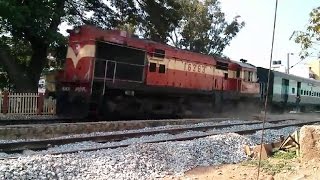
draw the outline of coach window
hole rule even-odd
[[[248,81],[252,81],[253,79],[252,80],[253,74],[250,70],[249,72],[249,76]]]
[[[248,71],[244,71],[244,80],[247,81],[248,81],[248,77],[249,79],[248,75],[249,77]]]
[[[311,91],[309,91],[309,96],[311,96]]]
[[[156,72],[156,63],[150,63],[149,70],[149,72]]]
[[[236,73],[236,77],[239,78],[240,76],[240,69],[237,69]]]
[[[295,88],[292,88],[292,94],[295,94]]]
[[[305,89],[303,95],[306,95],[306,92]]]
[[[303,95],[303,90],[302,91],[301,89],[300,94]]]
[[[165,65],[160,64],[159,71],[159,73],[165,73]]]

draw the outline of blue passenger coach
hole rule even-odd
[[[288,111],[295,110],[296,104],[296,99],[299,94],[301,100],[299,104],[300,110],[306,112],[306,111],[319,110],[320,104],[320,81],[312,79],[297,76],[280,72],[275,71],[271,71],[270,78],[270,85],[268,101],[269,101],[270,107],[273,112],[278,111]],[[266,92],[267,86],[266,86],[268,79],[268,71],[270,70],[261,67],[257,67],[257,71],[258,81],[260,84],[260,96],[263,103],[266,97]]]

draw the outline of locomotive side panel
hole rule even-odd
[[[179,59],[165,58],[160,59],[149,56],[148,59],[149,65],[147,75],[146,84],[152,86],[158,86],[171,87],[191,89],[199,90],[210,91],[214,88],[213,83],[214,76],[213,75],[214,71],[214,67],[212,65],[202,64]]]
[[[221,90],[222,91],[238,91],[238,86],[239,86],[236,75],[236,71],[230,70],[228,68],[228,63],[224,63],[225,67],[216,67],[212,64],[196,63],[191,61],[187,61],[179,59],[175,59],[165,58],[161,59],[150,57],[148,57],[148,70],[147,75],[146,84],[149,85],[172,87],[191,89],[207,91]],[[161,71],[161,67],[166,70]]]

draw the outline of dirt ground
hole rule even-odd
[[[261,165],[259,179],[262,180],[320,180],[320,162],[318,161],[312,160],[304,163],[300,162],[299,158],[278,158],[280,157],[274,158],[273,157],[268,159],[261,162]],[[173,176],[164,178],[164,180],[223,180],[227,180],[231,179],[236,180],[257,180],[258,168],[258,160],[252,160],[244,162],[237,164],[229,164],[216,166],[204,167],[197,167],[191,170],[186,172],[183,176],[177,177]]]

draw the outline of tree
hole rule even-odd
[[[175,1],[177,0],[162,0],[158,2],[153,0],[147,0],[143,3],[140,3],[141,8],[142,12],[140,12],[141,14],[141,22],[140,29],[144,32],[144,36],[149,38],[158,42],[166,43],[170,32],[174,30],[174,28],[178,25],[178,21],[182,18],[181,17],[178,12],[181,6]]]
[[[47,62],[47,53],[50,47],[59,47],[64,39],[60,33],[57,30],[62,21],[66,21],[73,24],[79,24],[84,23],[97,22],[103,18],[106,25],[113,22],[108,20],[108,18],[112,18],[112,10],[108,9],[105,4],[100,1],[93,1],[89,0],[85,1],[75,0],[52,0],[36,1],[14,0],[8,1],[0,1],[0,26],[1,32],[14,39],[18,39],[31,50],[29,59],[24,59],[29,62],[24,66],[20,66],[19,61],[9,49],[10,49],[10,45],[4,43],[0,48],[0,61],[6,71],[9,75],[10,80],[14,83],[17,91],[37,91],[37,85],[42,71]],[[88,11],[93,10],[100,13],[94,15],[89,19],[83,18],[84,11]],[[99,16],[103,13],[103,17]],[[14,49],[18,47],[11,47]]]
[[[24,60],[27,61],[26,66],[21,66],[18,59],[12,50],[17,48],[4,43],[0,47],[0,62],[9,75],[10,79],[15,85],[17,91],[37,91],[37,86],[40,75],[47,62],[47,54],[49,50],[53,48],[62,49],[65,45],[65,38],[57,31],[59,26],[63,21],[76,26],[86,24],[90,24],[105,28],[113,28],[126,23],[132,24],[144,31],[145,36],[163,42],[168,33],[173,27],[176,16],[175,12],[176,4],[173,0],[161,0],[156,2],[152,0],[126,0],[122,1],[114,0],[110,0],[105,3],[105,0],[47,0],[37,1],[15,0],[0,0],[0,25],[1,35],[17,39],[27,46],[31,51],[28,57]]]
[[[181,8],[179,12],[182,16],[181,20],[179,22],[179,26],[175,30],[171,32],[169,37],[171,41],[176,47],[183,48],[193,51],[213,55],[221,55],[224,49],[236,35],[244,26],[244,22],[239,22],[238,19],[241,16],[234,17],[233,21],[229,23],[225,18],[225,14],[221,11],[220,2],[217,0],[205,0],[201,2],[197,0],[181,0],[179,1]]]
[[[175,0],[157,0],[159,1],[151,0],[121,0],[123,1],[114,0],[115,6],[119,8],[122,20],[120,22],[128,24],[133,27],[145,38],[153,40],[157,42],[166,43],[168,40],[169,33],[175,29],[178,25],[179,20],[183,17],[179,14],[179,10],[182,5]]]
[[[302,59],[303,59],[309,56],[313,53],[318,53],[316,54],[319,58],[320,54],[320,48],[319,50],[320,44],[320,6],[316,8],[315,8],[310,12],[309,17],[309,24],[305,32],[301,31],[295,31],[295,42],[301,45],[301,50],[300,55]]]

